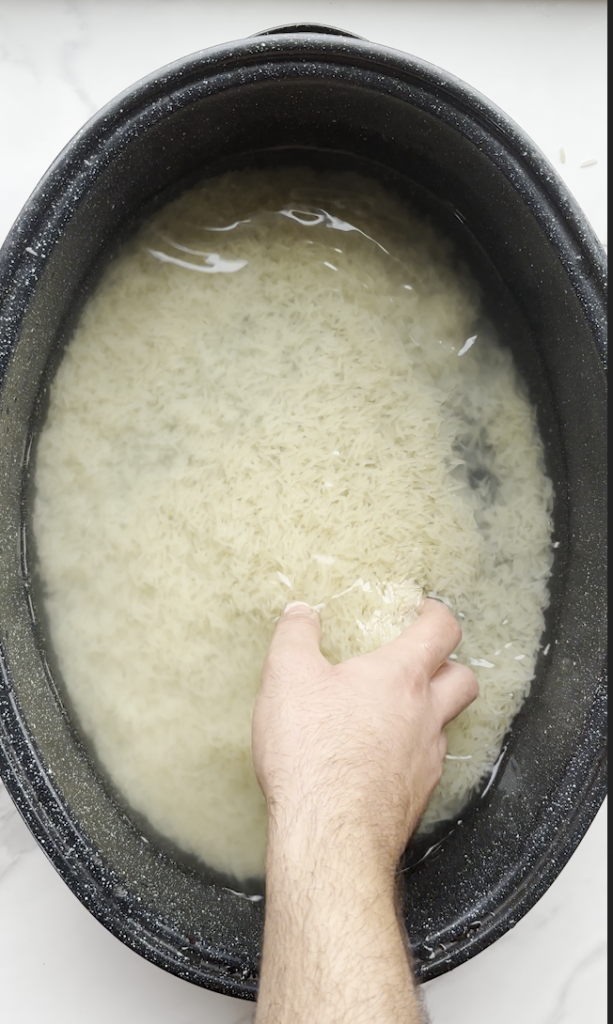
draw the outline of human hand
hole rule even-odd
[[[280,619],[271,642],[254,711],[252,743],[255,771],[268,803],[267,893],[264,944],[256,1021],[260,1024],[305,1024],[313,1020],[326,1024],[347,1020],[415,1024],[426,1019],[412,972],[409,944],[396,910],[394,876],[397,862],[441,774],[446,745],[443,727],[477,696],[477,682],[471,670],[447,660],[459,642],[462,630],[449,611],[441,603],[428,599],[417,619],[396,640],[369,654],[332,666],[319,651],[321,629],[318,614],[306,605],[291,604]]]
[[[392,872],[440,776],[447,743],[443,727],[475,699],[479,690],[472,670],[447,660],[461,639],[461,627],[442,603],[427,599],[418,618],[397,639],[372,653],[332,666],[320,652],[321,628],[318,613],[301,603],[290,605],[278,622],[267,657],[253,716],[253,757],[257,777],[268,803],[270,830],[278,826],[303,841],[351,846],[362,861],[369,856]]]

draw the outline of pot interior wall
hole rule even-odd
[[[424,860],[410,855],[405,865],[406,917],[421,976],[430,978],[471,955],[509,927],[542,893],[581,837],[603,794],[598,779],[603,759],[604,541],[605,537],[603,371],[595,336],[597,315],[569,275],[568,261],[581,251],[581,239],[557,222],[558,244],[551,241],[555,211],[535,198],[538,188],[501,138],[439,95],[406,83],[402,95],[373,71],[328,73],[328,79],[271,65],[265,75],[253,72],[231,89],[223,79],[176,81],[166,98],[154,102],[152,88],[134,91],[131,110],[115,109],[67,154],[53,181],[59,201],[36,200],[23,231],[24,246],[46,253],[46,260],[24,259],[12,316],[20,321],[19,344],[8,354],[2,390],[0,490],[2,646],[11,713],[24,727],[4,744],[4,767],[25,816],[75,893],[115,933],[159,964],[193,981],[249,998],[255,992],[263,916],[263,904],[233,895],[231,881],[181,862],[129,817],[86,750],[68,714],[41,626],[40,609],[32,603],[27,507],[32,442],[44,408],[46,386],[86,294],[109,253],[143,213],[185,184],[222,168],[275,159],[361,167],[422,204],[457,240],[485,289],[486,305],[514,354],[535,403],[556,493],[555,532],[559,540],[545,642],[551,644],[549,658],[540,658],[534,691],[514,724],[494,783]]]

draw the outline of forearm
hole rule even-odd
[[[370,654],[332,666],[320,652],[321,626],[317,613],[305,604],[290,604],[277,624],[264,667],[253,719],[254,767],[269,808],[266,919],[256,1024],[420,1024],[424,1021],[405,932],[395,910],[395,874],[397,862],[441,774],[446,745],[444,726],[478,695],[474,673],[448,659],[461,638],[460,626],[441,602],[427,600],[416,619],[397,639]]]
[[[410,963],[406,936],[396,914],[393,870],[379,866],[375,857],[365,856],[358,843],[328,837],[328,842],[308,843],[295,836],[279,835],[271,829],[267,866],[267,900],[264,948],[256,1022],[260,1024],[373,1024],[424,1024]]]

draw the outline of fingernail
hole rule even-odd
[[[295,601],[289,603],[285,608],[283,613],[284,615],[293,613],[300,614],[300,613],[314,615],[316,614],[310,605],[304,602]]]

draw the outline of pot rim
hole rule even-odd
[[[192,53],[143,77],[102,107],[71,139],[37,185],[14,224],[0,253],[0,282],[9,285],[0,304],[0,319],[9,343],[0,342],[0,377],[16,340],[21,305],[36,289],[38,263],[52,250],[77,201],[87,193],[100,172],[134,136],[173,112],[181,95],[184,106],[195,100],[187,97],[191,86],[217,83],[219,88],[239,87],[238,74],[273,64],[289,74],[317,77],[317,69],[347,76],[354,69],[373,72],[401,87],[411,84],[449,104],[460,118],[468,118],[495,143],[489,156],[507,175],[512,167],[517,189],[521,180],[524,198],[556,250],[577,293],[603,364],[606,360],[604,307],[607,256],[578,204],[543,153],[508,116],[473,87],[422,59],[321,26],[282,26],[250,37]],[[110,899],[104,904],[83,897],[97,873],[89,861],[90,852],[76,828],[72,851],[49,841],[48,815],[40,800],[41,786],[57,804],[57,814],[65,809],[36,756],[34,742],[16,702],[3,660],[0,656],[0,764],[6,785],[28,826],[64,880],[109,931],[151,961],[177,975],[226,994],[255,999],[255,981],[223,978],[200,959],[197,969],[188,964],[179,971],[163,937],[150,935],[146,913],[131,912],[128,924],[122,917],[122,904]],[[502,902],[495,919],[457,941],[456,948],[420,965],[421,980],[430,980],[485,948],[520,919],[544,893],[579,844],[606,795],[606,750],[604,746],[585,779],[583,801],[577,805],[573,763],[563,781],[559,800],[569,799],[567,826],[553,849],[544,852],[519,890]],[[34,755],[25,769],[15,751],[12,739],[15,729],[27,735]],[[82,853],[86,862],[75,880],[75,849]],[[599,738],[605,698],[603,693],[594,728]]]
[[[16,272],[21,261],[32,264],[32,254],[27,252],[24,240],[31,238],[49,208],[64,206],[67,194],[72,202],[86,192],[97,176],[100,165],[92,156],[109,159],[111,143],[124,144],[135,129],[134,122],[157,106],[158,119],[172,111],[171,94],[215,74],[226,76],[273,60],[298,74],[306,68],[310,78],[319,64],[348,70],[360,63],[359,72],[372,71],[406,86],[410,84],[427,89],[482,128],[500,146],[500,152],[489,156],[500,165],[502,154],[510,155],[517,188],[521,180],[526,202],[556,248],[577,293],[605,366],[607,350],[603,318],[598,315],[598,300],[606,294],[607,262],[605,251],[579,205],[543,152],[504,111],[463,80],[416,56],[364,40],[330,26],[304,26],[287,26],[266,29],[257,34],[189,54],[156,70],[126,88],[97,111],[67,143],[40,180],[17,217],[0,251],[0,281],[8,270]],[[154,114],[142,128],[149,128],[156,118]],[[585,287],[589,279],[595,287]],[[296,27],[296,34],[287,34]]]

